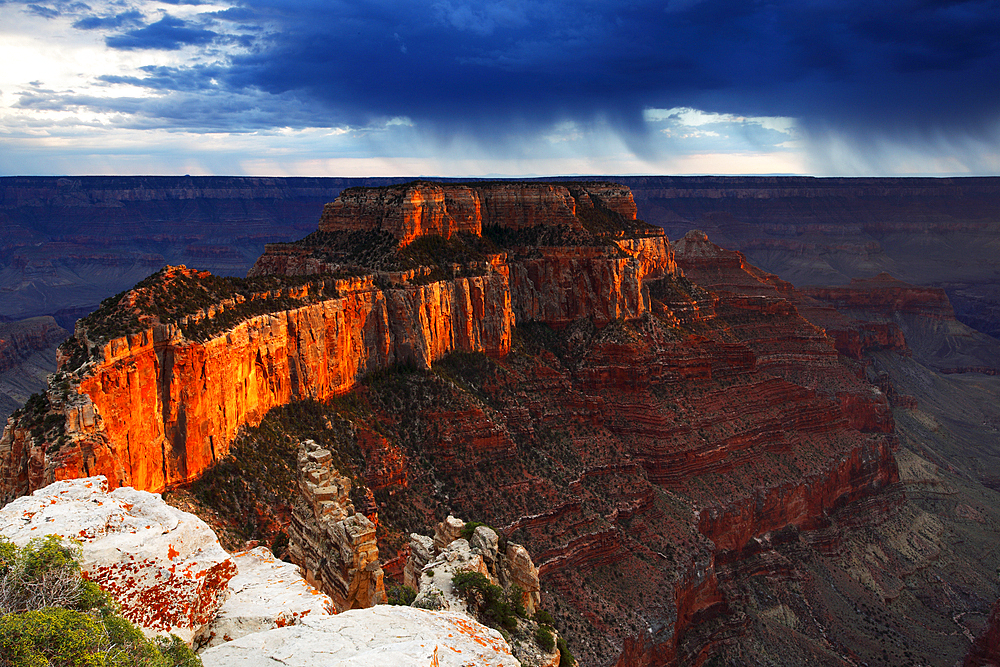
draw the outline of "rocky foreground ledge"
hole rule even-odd
[[[278,560],[264,547],[232,554],[223,550],[214,532],[198,517],[167,505],[159,495],[124,487],[108,491],[106,478],[94,477],[57,482],[0,508],[0,534],[20,546],[51,533],[77,542],[82,546],[82,574],[112,594],[121,606],[123,615],[150,635],[172,632],[201,650],[205,666],[269,665],[279,661],[287,665],[313,665],[333,660],[337,664],[378,665],[493,665],[514,667],[519,664],[503,635],[455,609],[438,611],[385,604],[335,615],[333,601],[304,581],[296,566]],[[534,664],[558,664],[558,651],[541,659]],[[436,566],[443,573],[448,567],[437,561]]]

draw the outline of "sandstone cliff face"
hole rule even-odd
[[[575,212],[575,201],[566,187],[542,183],[528,184],[440,185],[426,182],[378,189],[356,188],[347,190],[334,202],[325,207],[318,229],[324,232],[347,230],[381,230],[391,233],[403,246],[424,235],[438,235],[448,238],[458,231],[480,236],[483,226],[494,225],[517,229],[541,225],[565,224],[579,227]],[[627,198],[631,202],[631,193],[602,188],[601,192],[611,201]],[[629,211],[627,204],[617,204],[618,208]],[[631,219],[635,218],[634,202],[631,207]]]
[[[347,391],[366,373],[399,362],[425,366],[454,350],[502,355],[509,349],[512,321],[506,277],[498,273],[401,289],[381,291],[365,281],[343,282],[345,296],[294,309],[253,317],[204,343],[189,341],[174,325],[155,325],[136,334],[111,340],[101,348],[101,359],[86,366],[70,380],[77,395],[64,410],[70,445],[48,455],[38,471],[25,433],[14,424],[0,442],[5,468],[5,492],[19,495],[57,479],[103,473],[114,487],[122,484],[155,491],[194,480],[208,466],[226,454],[229,443],[241,425],[256,422],[271,408],[301,398],[324,399]]]

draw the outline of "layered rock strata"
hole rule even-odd
[[[514,226],[494,237],[510,243],[474,268],[484,277],[501,276],[509,322],[517,327],[517,343],[497,353],[446,357],[447,350],[470,351],[458,345],[427,348],[426,363],[445,363],[443,371],[387,374],[383,381],[398,390],[380,404],[374,383],[354,395],[372,410],[370,418],[347,412],[355,434],[378,430],[379,437],[357,438],[367,457],[377,457],[381,447],[412,466],[406,476],[379,471],[381,502],[440,517],[452,510],[502,528],[501,532],[532,549],[559,629],[570,636],[574,651],[591,664],[700,664],[719,651],[714,632],[724,634],[739,623],[740,585],[753,576],[740,568],[777,534],[807,532],[809,541],[836,543],[823,534],[830,516],[885,491],[898,481],[889,404],[842,359],[830,338],[799,314],[792,289],[697,236],[678,244],[688,278],[681,276],[665,238],[652,234],[594,232],[618,210],[605,204],[581,215],[586,190],[567,187],[580,226],[567,223],[565,233]],[[322,475],[319,451],[303,466],[312,500],[296,511],[303,528],[292,541],[315,552],[299,558],[317,562],[327,539],[317,532],[328,500],[344,501],[344,483]],[[425,226],[461,240],[471,228],[450,208],[447,187],[442,202],[387,222],[383,231],[400,239]],[[454,265],[432,271],[384,272],[365,280],[381,298],[413,298],[425,287],[456,282]],[[344,270],[343,256],[295,247],[296,270],[329,275]],[[343,527],[343,542],[361,545],[370,520],[345,506],[328,520]],[[409,581],[418,581],[435,555],[433,539],[410,544]],[[419,308],[429,325],[412,329],[433,338],[441,330],[432,308]],[[277,251],[258,265],[276,272],[292,255]],[[529,247],[517,243],[528,238],[557,239],[562,243]],[[489,573],[489,541],[484,534],[478,556]],[[344,578],[347,601],[355,578],[338,571],[323,576]],[[353,555],[342,560],[355,575],[363,571]],[[404,514],[379,510],[380,527],[388,528],[386,517]],[[442,528],[439,543],[451,538],[454,526]],[[276,385],[290,381],[291,372],[273,376]],[[324,234],[350,234],[358,230],[330,228]],[[229,376],[237,387],[248,372]]]
[[[577,206],[593,209],[596,205],[611,210],[628,220],[636,220],[636,207],[629,189],[613,183],[564,184],[499,182],[464,185],[420,182],[411,184],[381,188],[350,188],[325,207],[319,225],[320,232],[385,230],[404,246],[420,236],[439,235],[447,239],[457,232],[480,236],[484,227],[495,226],[518,230],[539,226],[565,225],[577,229],[582,229],[577,213]]]
[[[68,337],[69,332],[59,326],[53,317],[36,317],[14,322],[0,323],[0,423],[5,423],[10,414],[22,407],[30,396],[45,389],[47,375],[56,370],[56,350],[59,344]]]
[[[67,337],[68,333],[58,325],[52,317],[37,317],[10,323],[0,323],[0,372],[6,371],[18,365],[36,351],[42,350],[61,342]]]
[[[995,338],[974,330],[958,321],[948,296],[943,289],[909,284],[896,279],[886,272],[867,279],[854,279],[846,286],[809,288],[802,290],[807,297],[836,310],[843,317],[849,317],[862,323],[867,330],[896,332],[897,337],[906,339],[906,349],[937,370],[947,373],[969,373],[1000,374],[1000,346]],[[898,345],[878,341],[868,349],[899,349]]]
[[[287,529],[290,537],[290,555],[305,571],[306,579],[329,593],[337,612],[355,608],[363,608],[387,602],[376,539],[376,525],[370,518],[356,511],[350,500],[351,480],[340,475],[330,466],[331,452],[318,447],[313,441],[307,441],[301,446],[299,456],[300,494]]]
[[[426,380],[413,380],[413,395],[440,395],[441,408],[426,409],[434,427],[405,437],[418,443],[408,456],[430,458],[447,496],[411,477],[408,492],[498,526],[532,550],[553,611],[575,654],[600,665],[699,664],[719,650],[710,629],[741,622],[733,614],[745,576],[741,563],[775,535],[783,532],[828,538],[829,517],[887,491],[897,482],[892,415],[884,395],[858,376],[823,332],[798,314],[795,291],[702,238],[678,246],[678,261],[692,280],[709,285],[711,293],[678,276],[649,287],[650,310],[643,317],[597,326],[594,320],[579,320],[558,331],[535,325],[518,327],[520,347],[505,358],[462,367],[456,360],[441,368],[446,377],[459,376],[467,393]],[[457,531],[445,522],[432,538],[412,539],[406,581],[430,567],[433,552]],[[391,413],[377,413],[383,424],[392,422]],[[422,422],[419,416],[407,420],[407,430]]]

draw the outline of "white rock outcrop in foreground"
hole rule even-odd
[[[35,538],[53,534],[78,540],[82,545],[81,567],[85,575],[111,594],[121,604],[123,615],[150,633],[173,632],[190,644],[198,631],[215,617],[227,594],[227,584],[237,571],[237,566],[222,548],[210,527],[197,517],[167,505],[159,495],[124,487],[107,493],[107,480],[102,476],[56,482],[27,496],[16,499],[0,510],[0,533],[20,546]]]
[[[334,613],[334,605],[331,599],[308,584],[302,577],[296,565],[279,560],[265,547],[232,554],[232,558],[238,569],[238,574],[229,581],[229,595],[214,620],[201,631],[195,641],[198,646],[212,647],[253,633],[296,624],[306,617],[328,616]]]
[[[424,610],[405,606],[378,605],[371,608],[346,611],[335,616],[307,617],[298,625],[256,633],[204,651],[201,655],[204,667],[297,667],[453,667],[476,666],[519,667],[508,645],[499,632],[482,625],[461,613]]]

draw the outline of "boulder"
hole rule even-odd
[[[174,633],[189,644],[202,627],[214,618],[226,596],[230,579],[236,574],[237,566],[220,545],[213,531],[198,517],[167,505],[159,495],[124,487],[108,492],[106,478],[100,476],[56,482],[18,499],[0,509],[0,534],[22,546],[34,538],[53,534],[77,540],[82,544],[81,564],[84,575],[110,593],[121,605],[123,615],[149,633]]]
[[[196,644],[205,648],[215,646],[255,632],[297,624],[304,618],[330,615],[334,613],[334,603],[329,597],[309,585],[303,578],[297,566],[277,559],[265,546],[233,554],[232,558],[239,572],[229,581],[229,594],[213,621],[204,627],[196,639]]]
[[[529,615],[533,615],[540,602],[540,585],[537,567],[533,563],[529,553],[521,544],[508,543],[505,556],[504,569],[509,582],[506,586],[517,585],[523,590],[523,602]]]
[[[433,543],[436,552],[440,552],[452,542],[460,537],[463,529],[465,525],[464,521],[453,516],[449,515],[445,520],[435,526],[435,533]]]
[[[492,576],[496,576],[497,570],[499,551],[499,538],[496,532],[487,526],[477,526],[470,540],[470,546],[473,552],[481,554]]]
[[[469,665],[496,665],[502,667],[516,667],[520,664],[511,654],[510,647],[499,632],[483,625],[460,613],[429,611],[405,606],[380,605],[367,609],[350,610],[334,616],[306,617],[300,624],[248,635],[234,641],[208,649],[201,654],[204,667],[272,667],[278,663],[287,667],[342,666],[419,667],[457,667]]]

